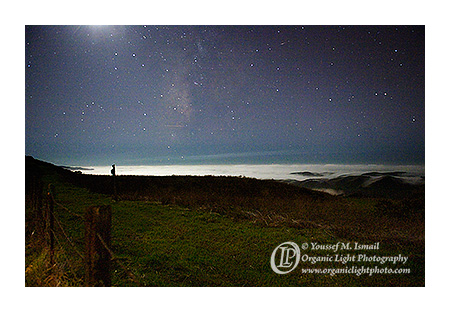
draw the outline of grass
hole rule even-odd
[[[86,206],[110,204],[113,212],[112,249],[117,259],[112,266],[112,286],[424,286],[424,254],[423,219],[420,214],[406,216],[388,213],[389,202],[373,198],[341,198],[326,195],[279,182],[227,177],[118,177],[119,201],[112,201],[110,177],[92,176],[75,174],[39,163],[32,164],[41,168],[40,180],[45,184],[52,183],[55,189],[55,198],[58,203],[76,214],[83,214]],[[275,274],[270,268],[270,257],[274,248],[284,241],[330,244],[338,242],[380,243],[381,250],[364,252],[368,255],[405,255],[410,257],[406,266],[396,265],[391,268],[411,268],[411,274],[358,276],[349,274],[303,274],[301,268],[343,268],[339,263],[300,263],[296,270],[286,275]],[[83,252],[84,224],[80,219],[56,205],[55,214],[65,232],[57,231],[56,266],[49,267],[48,250],[45,246],[45,237],[38,236],[36,217],[36,201],[27,201],[26,286],[82,286],[84,273],[83,262],[76,250]],[[308,253],[312,256],[326,256],[331,252],[302,250],[302,255]],[[369,267],[375,267],[376,263],[363,263]]]

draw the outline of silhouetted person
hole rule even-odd
[[[113,181],[113,187],[114,197],[113,197],[116,202],[117,200],[117,191],[115,178],[116,174],[115,168],[115,164],[112,164],[111,175],[112,173]]]

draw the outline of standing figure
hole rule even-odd
[[[117,196],[116,179],[115,180],[116,173],[115,168],[115,164],[112,164],[111,175],[112,173],[113,181],[113,197],[114,201],[117,201],[118,200]]]

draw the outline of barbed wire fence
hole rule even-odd
[[[61,279],[69,280],[67,286],[107,286],[111,286],[112,282],[111,276],[112,262],[120,268],[137,287],[145,285],[115,254],[111,245],[112,210],[110,205],[86,206],[84,215],[77,213],[55,200],[55,188],[51,183],[48,187],[43,213],[44,231],[49,251],[50,270],[55,274],[63,277],[52,284],[58,286],[62,285]],[[74,236],[74,227],[78,229],[84,225],[84,236],[76,231]]]

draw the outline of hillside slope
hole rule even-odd
[[[30,286],[83,286],[84,265],[78,253],[82,253],[84,226],[76,215],[83,215],[85,207],[101,204],[111,205],[113,213],[113,234],[112,249],[119,260],[113,264],[113,286],[139,286],[126,272],[133,272],[143,286],[393,286],[424,286],[424,220],[420,212],[403,216],[389,211],[397,202],[371,198],[349,198],[332,196],[280,182],[241,178],[219,177],[147,177],[117,176],[118,201],[112,200],[111,176],[97,176],[80,174],[27,157],[26,222],[26,284]],[[381,243],[381,251],[368,251],[368,255],[395,255],[399,253],[409,256],[412,274],[396,276],[378,275],[373,276],[305,274],[299,269],[282,278],[271,270],[269,261],[272,250],[284,241],[303,243],[334,244],[338,242]],[[45,191],[49,182],[53,185],[56,204],[55,215],[64,230],[56,230],[58,239],[57,268],[49,274],[45,229],[38,231],[42,220],[42,208],[45,204]],[[329,251],[309,251],[310,255],[326,256]],[[329,263],[316,263],[308,267],[326,268]],[[377,264],[367,263],[371,268]],[[336,269],[341,264],[333,264]]]

